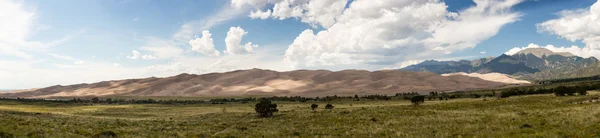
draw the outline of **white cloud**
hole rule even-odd
[[[254,7],[262,7],[267,5],[271,0],[231,0],[231,6],[237,8],[242,8],[243,6],[248,5]]]
[[[241,16],[248,11],[250,11],[245,8],[233,8],[228,4],[223,6],[220,10],[201,20],[196,20],[187,22],[181,26],[179,30],[174,34],[173,34],[172,38],[175,42],[179,42],[186,43],[193,38],[195,34],[203,31],[211,29],[212,27]]]
[[[145,45],[140,47],[140,51],[141,50],[153,53],[147,56],[149,57],[146,59],[165,59],[182,56],[183,51],[184,50],[175,44],[177,43],[172,40],[168,40],[152,37],[150,37],[146,39],[146,43]]]
[[[576,41],[580,40],[586,44],[586,48],[596,49],[600,49],[600,1],[599,0],[588,9],[568,10],[563,11],[559,13],[559,18],[546,21],[537,25],[539,31],[546,32],[557,35],[571,41]]]
[[[220,54],[220,52],[215,49],[214,43],[212,37],[211,39],[212,34],[207,30],[206,30],[202,32],[202,37],[200,38],[193,39],[189,41],[189,45],[192,47],[192,51],[198,52],[208,56],[219,56]]]
[[[478,53],[482,54],[486,54],[488,52],[484,51],[482,51]]]
[[[251,42],[249,42],[242,46],[241,43],[242,37],[248,33],[245,30],[238,26],[239,27],[231,27],[229,31],[228,30],[227,35],[225,39],[226,46],[226,50],[223,52],[230,55],[245,54],[252,53],[254,48],[258,48],[258,45],[254,44]]]
[[[48,53],[49,56],[59,59],[67,60],[72,61],[77,60],[74,58],[69,56],[61,55],[54,53]]]
[[[80,65],[85,64],[85,62],[80,60],[79,61],[75,61],[74,64],[76,65]]]
[[[137,22],[140,18],[141,17],[136,17],[131,21]]]
[[[72,65],[68,64],[53,64],[54,66],[60,69],[84,69],[85,67],[79,64]]]
[[[144,60],[156,59],[156,57],[152,55],[144,55],[137,51],[138,50],[133,50],[132,53],[132,55],[127,56],[127,58],[132,59],[146,59]]]
[[[35,17],[35,12],[25,11],[21,3],[17,3],[13,1],[8,1],[0,1],[0,54],[6,55],[10,55],[18,57],[27,59],[31,59],[33,56],[24,52],[18,47],[26,43],[25,39],[32,33],[33,24]]]
[[[333,25],[336,21],[337,17],[341,15],[345,8],[349,0],[232,0],[232,7],[239,8],[246,6],[254,7],[256,10],[250,13],[249,17],[254,18],[266,19],[270,17],[276,18],[281,20],[289,18],[297,18],[304,22],[309,24],[314,27],[318,25],[324,28],[328,28]],[[260,10],[270,3],[274,5],[272,9],[268,9],[265,11]]]
[[[254,19],[256,18],[265,19],[269,18],[270,15],[271,17],[271,10],[263,11],[257,10],[259,11],[252,11],[249,16],[250,17]]]
[[[507,0],[503,1],[491,0],[475,0],[476,5],[455,13],[447,11],[445,3],[437,1],[382,0],[377,1],[357,0],[350,4],[349,8],[345,9],[342,14],[335,18],[335,22],[328,29],[317,32],[306,30],[299,35],[289,47],[285,55],[285,59],[293,64],[294,68],[327,68],[345,66],[357,68],[369,68],[375,65],[387,64],[391,66],[400,64],[404,61],[417,60],[427,58],[431,59],[439,58],[456,51],[474,47],[479,43],[495,35],[501,27],[519,19],[520,13],[510,11],[511,7],[523,1],[521,0]]]
[[[0,17],[3,19],[0,23],[0,42],[7,43],[23,43],[18,41],[25,40],[27,36],[31,33],[35,16],[35,12],[27,11],[23,9],[22,3],[17,3],[13,1],[7,0],[3,0],[5,1],[0,1]]]
[[[37,32],[51,27],[44,25],[36,24],[36,15],[35,11],[31,11],[25,10],[25,7],[22,2],[20,2],[9,0],[0,1],[0,55],[5,55],[17,57],[25,59],[32,59],[34,56],[28,52],[35,51],[43,51],[47,48],[52,46],[59,45],[77,35],[84,33],[85,29],[78,32],[74,35],[68,36],[58,40],[54,40],[49,42],[45,42],[31,41],[27,39],[31,36]]]
[[[550,45],[542,46],[532,43],[525,47],[515,47],[504,53],[508,55],[513,55],[520,51],[524,49],[531,48],[545,48],[551,51],[556,52],[568,52],[574,55],[586,58],[590,57],[594,56],[592,57],[600,58],[600,50],[587,47],[582,48],[577,46],[565,47],[557,47],[553,45]]]

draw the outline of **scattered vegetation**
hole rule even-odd
[[[588,100],[599,95],[599,92],[590,91],[589,96],[555,96],[551,93],[547,94],[516,96],[495,100],[482,101],[481,98],[465,98],[428,101],[415,108],[409,100],[379,100],[367,101],[339,100],[323,102],[317,101],[309,103],[295,102],[276,102],[280,114],[276,117],[265,119],[256,116],[255,105],[261,102],[241,103],[181,105],[157,104],[135,104],[129,105],[107,104],[73,104],[48,102],[43,104],[13,101],[0,101],[0,131],[15,137],[27,137],[31,136],[46,137],[93,137],[104,132],[112,132],[119,137],[287,137],[291,136],[306,137],[594,137],[600,134],[600,118],[596,117],[600,114],[600,102],[588,102],[581,104],[574,103]],[[309,108],[312,104],[323,105],[331,104],[337,110],[325,111],[313,111]],[[227,107],[228,113],[220,112],[223,107]]]

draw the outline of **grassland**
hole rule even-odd
[[[384,101],[346,101],[316,102],[319,106],[318,111],[312,111],[309,106],[315,102],[277,102],[280,111],[273,118],[258,118],[254,112],[254,103],[178,105],[145,104],[127,105],[92,105],[45,103],[27,103],[4,101],[0,102],[0,132],[10,133],[18,137],[90,137],[101,132],[108,131],[114,132],[120,137],[295,137],[457,137],[600,137],[600,103],[596,102],[576,104],[581,101],[588,101],[593,97],[599,96],[600,92],[590,92],[589,96],[556,97],[550,94],[540,95],[516,96],[503,99],[485,99],[481,98],[428,101],[418,106],[412,106],[409,101],[400,100]],[[330,111],[322,108],[329,102],[336,107]]]

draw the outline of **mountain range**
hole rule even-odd
[[[522,79],[533,80],[541,80],[567,78],[578,77],[584,77],[596,75],[600,75],[599,61],[594,57],[584,58],[565,52],[553,52],[544,48],[529,48],[520,51],[512,55],[503,54],[497,57],[490,57],[471,60],[449,61],[440,61],[430,60],[403,68],[400,70],[420,72],[431,72],[439,74],[443,74],[460,72],[473,73],[489,73],[494,72],[508,74]]]

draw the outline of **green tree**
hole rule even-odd
[[[269,117],[273,115],[273,112],[278,112],[277,105],[273,103],[269,100],[264,99],[255,105],[255,111],[260,115],[258,116],[265,117]]]

